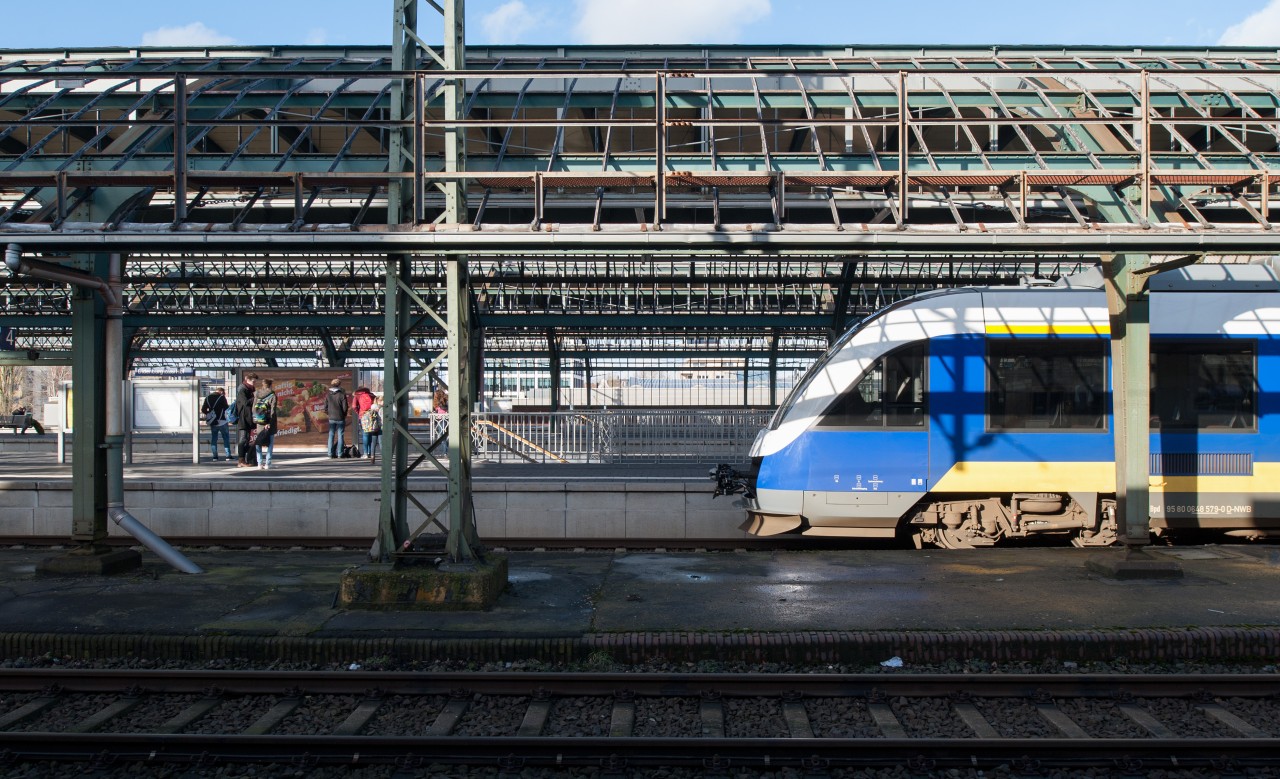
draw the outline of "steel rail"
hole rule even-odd
[[[935,768],[991,768],[1010,763],[1033,769],[1049,766],[1080,769],[1099,767],[1127,770],[1126,777],[1144,769],[1224,768],[1229,765],[1268,768],[1280,765],[1280,739],[1214,738],[1201,739],[929,738],[708,738],[376,736],[296,735],[284,736],[121,734],[2,733],[0,743],[10,764],[26,760],[87,762],[108,756],[112,763],[167,764],[253,763],[259,762],[352,767],[393,764],[408,769],[434,763],[516,767],[541,766],[600,768],[698,766],[706,769],[803,767],[822,768],[869,768],[907,765],[927,770]]]
[[[0,690],[15,692],[51,689],[79,693],[119,692],[133,686],[149,692],[198,693],[214,688],[231,695],[260,694],[362,694],[371,690],[408,695],[451,695],[455,693],[522,696],[541,691],[560,696],[610,695],[622,691],[638,696],[699,697],[708,692],[731,697],[798,695],[805,697],[939,697],[967,695],[977,698],[1118,698],[1128,694],[1135,697],[1267,697],[1280,693],[1280,674],[1204,674],[1192,676],[1169,674],[814,674],[496,672],[490,673],[454,672],[245,671],[101,669],[5,669],[0,669]]]

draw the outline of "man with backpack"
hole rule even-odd
[[[326,400],[326,414],[328,418],[328,442],[329,459],[335,459],[340,457],[344,448],[344,432],[348,408],[348,400],[342,388],[340,379],[335,378],[330,382],[330,386]]]
[[[229,404],[226,398],[224,388],[218,386],[203,402],[200,410],[210,428],[210,442],[212,459],[219,462],[222,458],[218,457],[218,439],[221,437],[227,461],[231,460],[231,453],[228,416]]]
[[[253,422],[257,430],[254,443],[258,456],[258,467],[262,470],[270,470],[274,445],[274,437],[277,430],[277,398],[273,388],[273,378],[262,379],[262,386],[256,393],[252,412]]]
[[[233,412],[236,418],[236,427],[239,433],[238,446],[238,458],[237,467],[253,467],[256,463],[256,453],[251,443],[254,426],[252,409],[255,395],[255,384],[259,378],[256,373],[252,372],[243,376],[242,382],[237,391],[237,398]]]

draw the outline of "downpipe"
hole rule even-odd
[[[12,272],[97,290],[106,301],[105,343],[105,389],[104,394],[106,410],[104,446],[109,451],[106,458],[107,476],[107,517],[179,572],[201,574],[204,570],[132,516],[124,506],[123,451],[123,412],[122,393],[123,347],[122,326],[123,308],[122,259],[119,253],[110,255],[107,283],[93,275],[65,268],[49,263],[22,257],[20,245],[10,243],[5,250],[5,264]]]

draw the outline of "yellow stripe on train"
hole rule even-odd
[[[1109,324],[1101,324],[1085,323],[1083,324],[988,324],[985,331],[989,335],[1039,336],[1050,335],[1110,335]]]
[[[1115,491],[1115,462],[968,462],[955,464],[930,490],[937,492],[993,493],[1022,492],[1068,492],[1073,491],[1111,493]],[[1250,476],[1153,476],[1148,480],[1152,492],[1193,492],[1210,493],[1245,492],[1259,494],[1280,494],[1280,463],[1254,463],[1254,473]]]

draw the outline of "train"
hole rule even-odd
[[[716,494],[742,494],[748,515],[742,529],[752,534],[884,538],[909,536],[918,547],[977,548],[1051,533],[1084,548],[1117,543],[1114,419],[1111,400],[1110,326],[1102,273],[1092,269],[1053,281],[1025,279],[1019,286],[958,288],[926,292],[893,304],[851,327],[804,374],[751,446],[749,470],[718,467]],[[1208,530],[1252,538],[1280,535],[1280,353],[1280,281],[1274,261],[1246,264],[1197,264],[1154,274],[1149,282],[1151,350],[1150,529],[1156,535]]]

